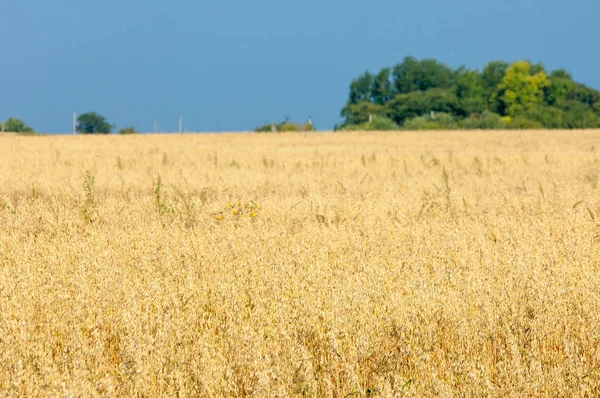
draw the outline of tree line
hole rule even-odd
[[[112,134],[113,130],[116,127],[108,122],[105,117],[95,112],[88,112],[78,116],[76,126],[76,132],[82,134]],[[35,134],[35,130],[19,119],[14,118],[10,118],[1,124],[1,131],[25,134]],[[138,132],[135,127],[126,127],[118,130],[117,134],[137,134]]]
[[[347,103],[340,113],[344,120],[335,130],[458,129],[542,128],[557,129],[600,128],[600,92],[575,81],[567,71],[560,69],[548,73],[542,64],[520,61],[511,64],[501,61],[491,61],[480,71],[461,67],[453,69],[434,59],[419,60],[407,56],[402,62],[392,67],[383,68],[376,74],[366,72],[351,82]]]
[[[406,57],[402,62],[392,67],[387,67],[374,74],[367,71],[351,82],[347,102],[341,112],[343,120],[334,130],[376,130],[475,129],[514,129],[537,128],[560,129],[600,128],[600,91],[574,81],[570,73],[562,69],[548,72],[542,64],[520,61],[510,64],[503,61],[491,61],[480,71],[461,67],[453,69],[434,59],[417,60],[413,57]],[[89,112],[78,116],[76,130],[80,134],[111,134],[114,128],[104,117],[94,112]],[[285,131],[314,131],[315,127],[310,119],[305,123],[290,122],[287,117],[282,123],[269,123],[254,129],[258,132]],[[2,124],[2,131],[30,134],[35,133],[34,129],[18,119],[11,118]],[[138,132],[133,126],[118,130],[118,134],[133,134]]]

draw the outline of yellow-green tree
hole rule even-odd
[[[499,97],[504,106],[504,114],[512,116],[517,115],[534,109],[542,103],[544,96],[544,88],[550,85],[550,80],[545,72],[539,68],[532,69],[532,65],[527,61],[518,61],[511,65],[507,70],[502,81],[499,85]]]

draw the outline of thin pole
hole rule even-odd
[[[182,131],[182,118],[180,115],[179,120],[179,132],[181,135]]]
[[[76,112],[73,112],[73,124],[72,133],[75,134],[76,134],[77,117],[77,116]]]
[[[153,130],[156,135],[157,132],[157,121],[155,120],[153,120]]]

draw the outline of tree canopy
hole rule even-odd
[[[33,133],[35,132],[33,128],[25,124],[22,120],[14,118],[9,118],[4,124],[3,129],[5,132],[26,133]]]
[[[407,56],[402,62],[394,66],[384,68],[375,74],[368,71],[351,81],[347,103],[341,111],[343,122],[338,128],[346,130],[357,129],[371,129],[370,123],[391,127],[416,129],[429,128],[600,128],[600,91],[576,82],[568,71],[561,69],[548,72],[543,65],[524,60],[510,64],[499,60],[490,62],[480,71],[461,67],[453,69],[434,59],[419,60]]]
[[[99,115],[95,112],[88,112],[80,115],[77,119],[77,124],[76,129],[78,133],[85,134],[110,134],[114,126],[107,122],[104,116]]]

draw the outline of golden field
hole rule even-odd
[[[600,396],[600,131],[570,131],[484,132],[175,135],[171,136],[16,137],[0,135],[0,396],[138,396],[261,397]]]

